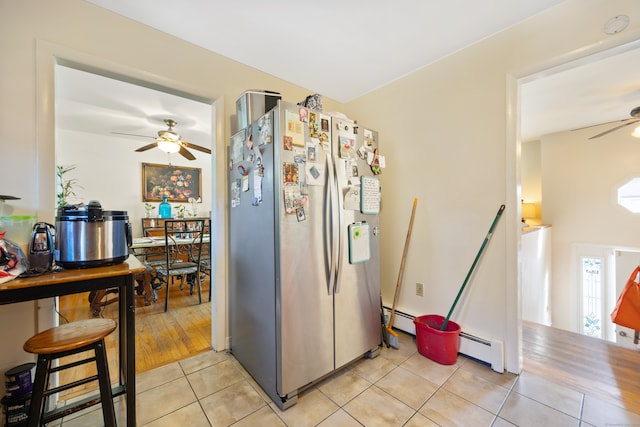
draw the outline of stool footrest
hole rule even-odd
[[[45,424],[50,422],[64,417],[74,413],[98,404],[101,403],[101,399],[99,395],[95,395],[83,399],[78,401],[73,404],[63,406],[55,409],[44,414],[42,419],[42,423]]]
[[[60,392],[92,382],[99,380],[98,374],[93,376],[89,377],[79,380],[65,384],[64,385],[49,389],[42,394],[45,396],[53,395]]]
[[[71,368],[89,363],[96,362],[96,358],[95,357],[91,357],[89,358],[80,360],[55,367],[51,367],[48,372],[54,373],[52,372],[57,372]]]

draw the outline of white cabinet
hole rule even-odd
[[[523,320],[551,326],[550,297],[551,289],[551,226],[534,226],[523,229],[521,241],[521,269],[522,279],[521,298],[522,316]]]

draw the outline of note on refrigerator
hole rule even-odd
[[[304,129],[303,124],[300,118],[299,114],[286,111],[286,115],[285,140],[289,140],[292,144],[294,146],[304,147],[305,143],[304,136]]]
[[[361,177],[360,183],[361,185],[361,201],[360,199],[361,204],[360,209],[363,214],[378,214],[380,209],[380,186],[378,178],[366,175]]]
[[[370,246],[369,225],[365,222],[357,222],[349,225],[349,262],[353,264],[370,260]]]

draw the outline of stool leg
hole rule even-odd
[[[104,343],[104,340],[102,340],[96,344],[95,348],[96,358],[96,363],[98,374],[100,392],[103,416],[105,424],[105,427],[114,427],[116,426],[114,405],[111,385]]]
[[[49,372],[51,364],[51,358],[45,355],[38,355],[37,364],[34,383],[32,389],[32,395],[30,405],[28,421],[28,427],[39,427],[41,423],[41,418],[44,411],[45,405],[44,393],[48,386],[49,380]]]

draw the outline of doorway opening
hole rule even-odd
[[[621,93],[623,89],[615,85],[622,78],[620,68],[613,66],[596,81],[575,79],[570,84],[577,87],[574,96],[563,100],[567,114],[564,128],[556,128],[534,139],[525,140],[520,134],[522,154],[517,167],[522,173],[521,181],[517,183],[522,192],[520,199],[527,203],[536,203],[541,213],[541,222],[553,227],[551,298],[552,327],[615,341],[615,328],[608,318],[616,298],[614,283],[628,275],[617,271],[618,258],[611,255],[623,247],[635,246],[632,237],[637,229],[637,216],[619,205],[619,188],[634,175],[632,165],[626,165],[621,159],[636,158],[637,140],[622,128],[597,139],[590,138],[616,127],[610,120],[624,119],[629,109],[640,101],[635,93]],[[631,64],[640,52],[638,42],[632,42],[568,62],[520,79],[518,83],[520,96],[520,119],[524,127],[530,125],[523,105],[529,96],[535,95],[537,101],[549,101],[541,88],[546,80],[590,66],[599,67],[621,59]],[[603,113],[598,124],[589,123],[577,124],[570,116],[580,116],[577,96],[597,93],[609,96],[608,103],[602,102],[604,110],[611,110],[624,99],[631,104],[614,118]],[[599,249],[578,254],[578,245]],[[526,158],[532,151],[537,157],[535,163],[529,163],[530,158]],[[533,164],[534,177],[526,176]],[[634,199],[635,192],[625,199]]]
[[[185,200],[172,203],[174,213],[184,210],[185,214],[214,220],[212,214],[215,210],[215,156],[193,150],[195,160],[189,160],[178,153],[170,154],[156,147],[139,152],[135,151],[153,142],[168,120],[176,122],[175,129],[183,140],[215,150],[215,103],[169,89],[105,72],[62,62],[54,64],[55,96],[55,134],[54,161],[56,166],[73,167],[70,177],[77,183],[70,203],[87,203],[92,200],[99,201],[104,210],[126,211],[132,227],[133,238],[142,237],[142,225],[148,209],[157,216],[159,203],[145,202],[142,163],[196,169],[200,172],[199,192],[194,206],[185,192],[181,192]],[[157,301],[150,304],[142,288],[136,302],[136,370],[142,372],[212,349],[212,325],[216,311],[209,297],[210,292],[215,294],[215,275],[209,274],[204,278],[202,304],[198,303],[197,293],[191,295],[189,286],[170,285],[170,311],[164,312],[164,289],[157,293]],[[89,294],[61,297],[56,308],[62,322],[95,316]],[[97,315],[105,317],[117,316],[117,304],[110,304],[118,295],[107,293]],[[215,266],[215,245],[211,239],[212,262]],[[210,235],[215,233],[213,225]]]

